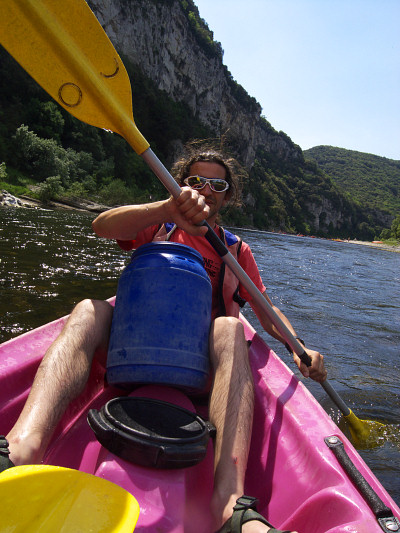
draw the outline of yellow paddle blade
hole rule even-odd
[[[98,21],[84,0],[0,0],[0,42],[21,65],[57,102],[78,119],[97,127],[114,131],[124,137],[139,155],[147,149],[149,145],[134,123],[132,112],[132,98],[130,81],[124,65]]]
[[[343,417],[348,423],[351,436],[354,443],[357,448],[371,448],[382,445],[385,439],[386,429],[386,425],[377,421],[361,420],[350,410],[349,415]]]
[[[76,470],[46,465],[15,466],[0,474],[0,487],[1,519],[0,530],[9,533],[94,533],[107,532],[130,533],[134,530],[139,514],[139,505],[132,495],[120,487],[106,480]]]

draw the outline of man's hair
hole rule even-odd
[[[171,172],[175,179],[179,185],[184,185],[184,179],[191,175],[190,170],[191,166],[198,162],[205,162],[216,163],[225,168],[226,173],[225,178],[229,185],[227,196],[230,206],[241,206],[241,201],[242,179],[246,173],[237,160],[220,149],[216,148],[215,144],[209,141],[193,141],[185,145],[182,157],[175,162],[172,168]]]

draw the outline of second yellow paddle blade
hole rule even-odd
[[[377,421],[365,420],[359,419],[350,409],[350,414],[343,417],[348,423],[352,440],[356,448],[372,448],[382,446],[384,442],[392,440],[394,433],[392,434],[390,430],[390,426]]]
[[[139,505],[132,495],[120,487],[106,480],[76,470],[46,465],[30,465],[11,468],[0,474],[1,530],[10,533],[97,533],[104,532],[133,533],[139,514]]]

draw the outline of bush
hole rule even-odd
[[[21,125],[17,130],[14,139],[16,149],[20,164],[20,168],[28,171],[35,177],[40,180],[44,180],[51,176],[60,176],[64,183],[68,180],[69,174],[68,164],[66,156],[66,151],[52,139],[43,139],[33,132],[29,130],[27,126]]]
[[[381,232],[380,237],[381,240],[389,240],[391,237],[391,230],[389,229],[385,229]],[[379,240],[380,239],[375,239],[375,240]]]
[[[106,205],[112,206],[119,205],[124,205],[136,202],[135,201],[134,194],[125,184],[122,180],[117,179],[102,187],[99,192],[99,200]]]
[[[45,139],[40,137],[35,133],[29,130],[27,126],[22,125],[17,129],[14,139],[16,151],[18,155],[20,168],[29,172],[31,176],[38,180],[42,181],[51,176],[59,176],[62,181],[62,185],[66,187],[76,180],[82,181],[94,172],[95,163],[92,154],[84,151],[77,152],[71,148],[65,149],[53,139]]]
[[[88,193],[93,194],[97,191],[98,186],[97,185],[96,179],[91,176],[87,176],[82,180],[82,184],[84,188]]]
[[[65,196],[72,198],[78,199],[81,198],[86,198],[88,194],[88,192],[82,182],[73,182],[71,186],[65,191]]]
[[[2,180],[7,178],[6,164],[3,161],[0,165],[0,179]]]
[[[53,199],[55,199],[64,192],[62,185],[62,180],[60,176],[51,176],[46,179],[38,188],[38,194],[39,198],[42,202],[46,203]]]

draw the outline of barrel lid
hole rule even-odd
[[[156,241],[142,245],[134,251],[132,255],[132,259],[136,258],[142,255],[150,253],[158,253],[181,254],[186,256],[186,257],[190,256],[203,264],[203,259],[200,253],[192,247],[179,243],[167,241]]]
[[[103,406],[100,411],[93,409],[89,411],[88,421],[98,440],[104,447],[119,457],[139,465],[160,468],[181,468],[195,465],[205,457],[209,437],[215,435],[215,428],[201,417],[185,408],[160,400],[138,397],[121,397],[112,399]]]

